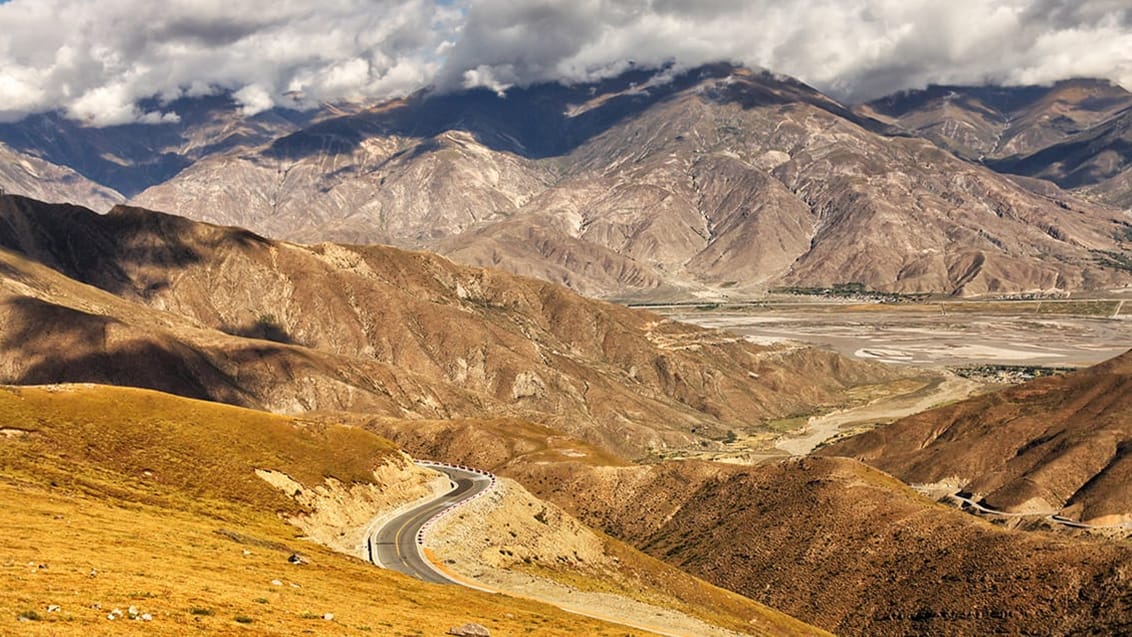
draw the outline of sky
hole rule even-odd
[[[1035,84],[1073,77],[1103,77],[1132,89],[1132,0],[521,0],[34,0],[0,0],[0,121],[14,121],[31,112],[57,111],[93,126],[168,120],[175,114],[138,109],[139,100],[156,97],[163,103],[177,98],[231,90],[249,115],[278,105],[312,106],[322,101],[398,97],[430,85],[442,91],[483,85],[497,90],[544,81],[580,82],[618,74],[631,64],[689,67],[712,61],[730,61],[794,76],[849,104],[929,84]]]

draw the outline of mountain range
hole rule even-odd
[[[1100,202],[1126,209],[1132,206],[1132,103],[1132,94],[1109,81],[1077,79],[1058,82],[1049,86],[999,87],[932,86],[922,91],[910,91],[862,105],[856,112],[891,124],[908,133],[927,138],[965,158],[977,161],[1003,173],[1042,179]]]
[[[87,130],[48,114],[0,128],[0,138],[17,152],[66,166],[137,204],[287,240],[379,243],[436,251],[466,264],[490,266],[567,285],[589,296],[631,299],[745,296],[780,287],[825,287],[853,283],[889,292],[969,295],[1096,290],[1128,285],[1132,222],[1118,206],[1121,159],[1096,144],[1078,144],[1086,133],[1118,128],[1129,94],[1099,81],[1067,83],[1048,89],[973,89],[965,102],[938,88],[850,109],[792,78],[719,63],[684,72],[638,69],[604,82],[574,85],[544,84],[497,93],[483,89],[443,94],[426,91],[396,101],[338,106],[307,114],[279,110],[245,118],[229,98],[169,104],[179,123]],[[1033,159],[1021,160],[1072,146],[1080,151],[1077,168]],[[1067,175],[1101,174],[1086,166],[1106,166],[1107,179],[1082,185]],[[1006,169],[1080,188],[1068,193],[1050,182],[1004,176]],[[113,194],[76,200],[103,209]],[[1100,138],[1119,155],[1118,134]],[[52,199],[76,196],[72,187]]]

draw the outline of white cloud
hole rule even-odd
[[[167,101],[182,95],[200,95],[219,90],[237,91],[249,113],[282,100],[282,93],[298,90],[311,103],[345,97],[379,97],[415,90],[430,82],[440,62],[432,52],[451,36],[461,12],[428,0],[327,0],[320,2],[296,0],[174,0],[158,3],[141,0],[13,0],[0,6],[0,119],[10,120],[29,112],[60,109],[70,116],[96,126],[161,118],[136,110],[138,100],[158,96]]]
[[[631,59],[641,65],[675,61],[680,68],[725,59],[793,75],[850,102],[928,83],[1043,83],[1071,76],[1104,76],[1132,88],[1132,7],[1124,0],[793,0],[423,0],[174,0],[158,3],[141,0],[13,0],[0,8],[0,119],[12,120],[26,113],[57,109],[93,125],[158,120],[165,114],[140,112],[134,104],[153,95],[165,100],[223,90],[234,91],[248,113],[284,102],[284,93],[300,93],[308,104],[340,98],[391,97],[432,84],[445,88],[485,86],[495,89],[547,80],[583,81],[621,72]]]
[[[275,105],[274,101],[270,93],[263,87],[257,84],[248,85],[237,91],[232,95],[241,105],[241,109],[244,115],[250,116],[270,109]]]

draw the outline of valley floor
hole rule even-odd
[[[1078,367],[1094,364],[1124,353],[1132,343],[1132,304],[1115,298],[1077,301],[968,301],[886,304],[870,304],[843,302],[770,302],[766,304],[675,306],[649,308],[678,320],[702,326],[726,329],[756,342],[799,341],[825,347],[854,358],[913,366],[1032,365]]]

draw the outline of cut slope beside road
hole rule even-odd
[[[427,524],[448,508],[471,499],[493,486],[495,478],[482,472],[450,466],[426,465],[442,472],[448,476],[453,486],[450,491],[434,499],[427,500],[393,517],[374,530],[368,539],[369,559],[376,564],[432,583],[449,583],[453,581],[422,555],[418,541],[419,535]]]
[[[767,609],[736,622],[734,615],[724,620],[728,627],[706,621],[678,598],[644,601],[633,593],[645,580],[627,583],[623,577],[606,575],[600,592],[554,581],[554,577],[510,570],[493,561],[479,557],[486,554],[472,536],[482,539],[502,555],[510,555],[527,536],[518,517],[502,523],[492,511],[505,507],[536,519],[539,533],[552,544],[573,547],[575,557],[582,551],[591,568],[609,559],[615,565],[618,558],[603,554],[601,541],[590,546],[597,536],[577,522],[561,520],[561,514],[548,513],[546,505],[540,508],[516,485],[500,484],[496,490],[495,476],[468,467],[418,461],[418,465],[442,472],[450,481],[451,489],[445,493],[425,498],[383,519],[376,520],[367,540],[370,562],[431,583],[451,583],[481,591],[552,604],[568,612],[660,635],[736,637],[743,634],[813,634],[814,629]],[[459,515],[444,516],[445,512],[466,504]],[[439,558],[423,547],[426,542],[443,557]],[[705,593],[714,587],[698,581]],[[478,496],[492,494],[471,506]],[[510,533],[497,537],[505,527]],[[464,568],[448,567],[459,562]],[[473,564],[474,576],[466,568]],[[558,563],[565,573],[570,568]],[[589,576],[603,578],[594,571]],[[542,559],[532,553],[529,559]],[[762,624],[774,627],[768,632]]]

